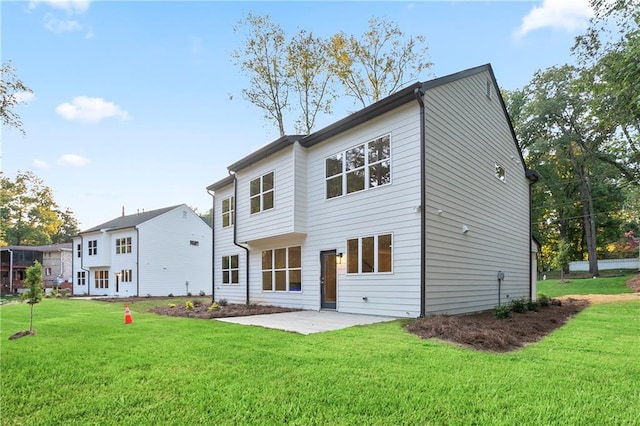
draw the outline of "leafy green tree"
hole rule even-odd
[[[2,125],[9,127],[13,127],[17,129],[24,135],[25,133],[20,116],[14,111],[14,107],[21,103],[25,103],[24,94],[31,94],[32,90],[24,84],[21,80],[17,78],[15,69],[10,61],[2,65],[0,69],[0,116]]]
[[[563,240],[559,242],[555,256],[553,262],[554,269],[560,270],[560,279],[564,279],[564,274],[568,272],[568,266],[571,259],[570,251],[570,247],[569,243]]]
[[[33,266],[26,269],[26,273],[25,282],[28,288],[26,292],[23,293],[22,297],[30,306],[30,319],[29,332],[33,332],[33,307],[42,300],[43,294],[43,282],[42,265],[36,260]]]
[[[333,72],[341,83],[347,95],[353,97],[364,107],[381,99],[397,91],[404,85],[418,78],[421,72],[427,69],[432,65],[428,60],[426,40],[423,36],[407,36],[396,23],[382,18],[371,18],[369,22],[369,29],[360,37],[339,33],[331,37],[329,54],[332,61],[332,68]]]
[[[70,209],[61,211],[54,199],[52,190],[45,185],[44,181],[31,172],[18,172],[14,181],[4,176],[0,175],[0,225],[0,244],[13,245],[41,245],[69,241],[71,237],[79,231],[76,221]]]

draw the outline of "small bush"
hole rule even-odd
[[[551,303],[551,299],[545,294],[543,293],[539,293],[538,296],[537,300],[541,308],[542,307],[549,307]]]
[[[531,299],[529,299],[527,300],[527,304],[526,306],[529,311],[538,311],[540,307],[540,303]]]
[[[499,319],[503,319],[511,317],[512,311],[512,306],[508,304],[504,304],[506,305],[496,306],[494,312],[495,316]]]
[[[172,303],[168,304],[168,307],[171,308],[175,308],[176,306],[176,304]]]
[[[561,300],[557,299],[551,299],[551,302],[550,302],[552,306],[562,306],[562,304]]]
[[[192,297],[192,293],[190,292],[188,292],[187,295],[187,297]]]
[[[173,293],[171,293],[167,296],[171,298],[174,297]]]
[[[205,293],[202,289],[199,293],[200,298],[201,297],[205,296]]]
[[[202,301],[198,300],[196,300],[193,302],[193,306],[195,307],[199,307],[202,306]]]
[[[213,312],[222,310],[220,305],[216,303],[212,303],[208,309],[209,312]]]
[[[511,306],[512,311],[518,313],[523,313],[527,311],[527,304],[525,300],[523,299],[513,299],[510,304]]]
[[[228,303],[227,299],[222,298],[218,300],[217,303],[220,306],[227,306],[228,304]]]
[[[185,307],[187,310],[191,310],[195,307],[194,306],[192,301],[186,301],[185,303]]]

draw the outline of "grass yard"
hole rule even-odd
[[[453,424],[530,425],[552,424],[563,425],[637,425],[640,419],[639,301],[592,305],[541,342],[508,354],[477,352],[435,340],[422,340],[401,328],[406,320],[304,336],[290,333],[207,320],[165,317],[145,312],[150,302],[131,303],[134,324],[123,325],[123,304],[93,301],[48,299],[35,306],[34,327],[39,334],[10,341],[8,336],[29,326],[28,304],[11,304],[0,307],[1,402],[0,415],[3,425],[41,425],[278,424],[449,425]]]
[[[634,274],[613,277],[599,278],[590,278],[555,280],[541,280],[537,282],[537,289],[538,293],[543,293],[550,297],[557,297],[567,295],[607,294],[611,294],[632,293],[632,289],[626,285],[626,282],[633,278]]]

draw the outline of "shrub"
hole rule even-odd
[[[167,296],[171,298],[174,297],[173,293],[171,293]]]
[[[541,308],[542,307],[549,307],[551,303],[551,299],[545,294],[543,293],[539,293],[538,296],[537,300]]]
[[[526,306],[529,311],[538,311],[540,307],[540,303],[531,299],[528,299],[527,302]]]
[[[221,310],[221,306],[217,303],[212,303],[208,309],[209,313],[210,312],[220,311]]]
[[[191,292],[187,292],[187,297],[192,297],[192,293]]]
[[[512,309],[511,305],[507,304],[499,306],[496,306],[494,312],[495,316],[499,319],[503,319],[511,317]]]
[[[228,303],[227,299],[222,298],[218,300],[217,303],[220,306],[227,306],[228,304]]]
[[[202,289],[199,293],[200,298],[201,297],[205,296],[205,293]]]
[[[523,313],[527,311],[527,304],[525,300],[523,299],[513,299],[510,304],[511,306],[512,311],[518,313]]]
[[[195,307],[199,307],[202,306],[202,301],[198,300],[196,300],[193,302],[193,306]]]
[[[176,306],[176,304],[171,303],[167,305],[169,306],[167,307],[171,308],[175,308]]]
[[[190,301],[186,301],[185,304],[185,308],[188,310],[192,310],[194,307],[193,303]]]

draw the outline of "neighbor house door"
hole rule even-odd
[[[336,254],[336,250],[332,250],[328,251],[324,251],[320,252],[321,272],[320,284],[321,286],[321,308],[326,309],[336,309],[337,281]]]

